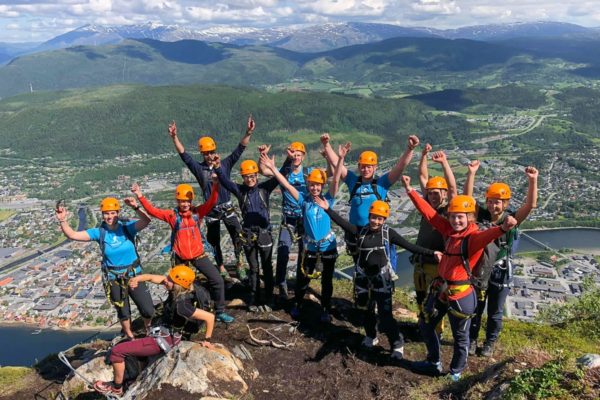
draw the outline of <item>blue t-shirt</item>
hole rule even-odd
[[[313,168],[307,168],[301,167],[298,173],[294,173],[291,169],[291,167],[283,167],[281,173],[286,176],[288,181],[299,193],[301,197],[308,194],[307,184],[305,174],[309,175]],[[282,209],[284,214],[288,216],[297,217],[301,216],[302,212],[299,202],[295,200],[287,190],[282,190],[283,195],[282,198]]]
[[[112,272],[119,273],[125,272],[116,267],[125,267],[134,263],[137,258],[134,243],[129,241],[123,230],[127,229],[131,237],[135,238],[137,231],[134,227],[137,221],[133,220],[125,223],[119,221],[117,229],[113,231],[105,228],[106,232],[104,238],[104,258],[106,265]],[[92,241],[100,242],[100,228],[91,228],[86,231]]]
[[[369,210],[372,203],[378,199],[373,192],[371,182],[367,182],[362,184],[357,188],[356,193],[352,199],[350,199],[350,207],[349,220],[352,224],[360,227],[368,225]],[[387,173],[377,179],[376,186],[381,199],[385,199],[389,188],[391,184],[388,177],[389,173]],[[358,176],[353,172],[349,170],[348,171],[344,181],[347,186],[350,193],[358,180]]]
[[[336,249],[336,243],[335,236],[332,232],[331,225],[331,220],[328,214],[319,206],[314,201],[312,195],[300,196],[298,202],[302,210],[304,225],[305,248],[309,251],[328,251]],[[328,202],[331,208],[335,202],[328,192],[323,196]]]

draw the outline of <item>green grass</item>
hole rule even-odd
[[[0,367],[0,394],[2,394],[4,388],[10,387],[11,391],[15,391],[20,389],[24,385],[23,378],[34,371],[30,368],[22,367],[12,367]]]
[[[0,222],[1,222],[9,218],[16,213],[14,210],[0,210]]]

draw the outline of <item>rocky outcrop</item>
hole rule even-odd
[[[207,349],[196,343],[184,341],[167,355],[158,357],[150,361],[148,365],[129,388],[123,398],[156,398],[151,395],[166,388],[174,388],[184,392],[196,395],[200,398],[214,397],[221,398],[239,398],[248,392],[248,386],[240,374],[244,368],[242,362],[224,347],[216,344],[214,349]],[[104,363],[104,352],[96,352],[90,360],[79,367],[75,376],[64,382],[63,393],[79,392],[82,386],[86,386],[85,381],[76,375],[79,374],[89,381],[102,380],[108,381],[112,380],[112,367]]]

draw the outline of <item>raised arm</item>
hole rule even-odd
[[[422,193],[426,193],[426,186],[429,179],[427,155],[432,149],[431,145],[427,142],[421,153],[421,158],[419,164],[419,181]]]
[[[264,154],[268,154],[272,145],[263,144],[257,147],[257,149],[259,153],[259,162],[258,164],[259,168],[259,172],[264,176],[269,177],[273,176],[273,174],[270,169],[270,168],[265,167],[265,165],[263,164],[261,155],[264,153]]]
[[[239,198],[241,195],[238,185],[231,181],[223,172],[221,168],[219,167],[218,167],[214,169],[214,172],[217,176],[221,185],[227,190]]]
[[[432,160],[437,163],[441,164],[445,179],[448,185],[448,200],[450,200],[457,195],[457,187],[455,178],[445,154],[443,151],[436,151],[432,156]]]
[[[320,138],[323,148],[324,156],[328,163],[328,167],[333,171],[339,163],[338,156],[333,149],[330,143],[330,135],[327,133],[323,133]],[[347,168],[342,165],[342,168],[340,178],[345,179],[347,172]]]
[[[255,122],[253,119],[251,114],[250,114],[247,121],[247,127],[244,135],[241,139],[240,141],[240,145],[247,147],[255,128]]]
[[[412,159],[414,150],[419,143],[418,137],[414,135],[410,135],[408,138],[408,142],[407,147],[405,151],[399,159],[397,163],[390,171],[388,175],[388,179],[392,185],[400,179],[404,170],[408,165]]]
[[[284,176],[280,172],[275,165],[275,160],[274,155],[271,159],[266,153],[260,153],[260,164],[264,166],[264,168],[269,170],[283,188],[290,193],[291,196],[297,201],[300,195],[296,188],[294,188]]]
[[[68,239],[79,241],[91,241],[89,234],[85,231],[76,231],[69,225],[68,220],[68,213],[65,207],[59,206],[55,209],[56,217],[62,231]]]
[[[338,161],[334,171],[334,176],[331,183],[329,190],[330,196],[334,197],[339,189],[340,181],[344,166],[344,161],[346,156],[351,148],[351,142],[347,142],[346,144],[339,146],[338,153],[339,151]]]
[[[173,212],[174,211],[168,210],[164,210],[154,207],[150,201],[144,197],[138,184],[134,183],[131,189],[132,192],[137,198],[148,214],[153,217],[169,223],[170,223],[170,218]]]
[[[184,147],[178,138],[177,133],[176,121],[172,121],[169,125],[168,130],[169,134],[172,139],[177,152],[181,154],[185,152],[185,148]]]
[[[150,217],[148,216],[137,202],[136,197],[128,197],[124,199],[124,203],[131,207],[136,213],[139,219],[135,222],[135,230],[138,232],[142,230],[148,226],[151,221]]]
[[[200,205],[196,207],[195,211],[200,219],[207,215],[214,207],[217,203],[219,194],[219,181],[217,175],[213,173],[211,176],[212,180],[211,196],[209,198],[205,203]]]
[[[473,160],[467,165],[468,169],[467,175],[465,183],[463,190],[463,195],[473,196],[473,192],[475,177],[477,171],[480,165],[479,160]]]
[[[418,194],[410,185],[410,177],[406,176],[402,176],[402,181],[410,200],[411,200],[417,209],[428,222],[444,236],[449,236],[453,231],[448,221],[439,215],[436,210],[432,208],[430,204],[421,197]]]
[[[518,224],[522,223],[527,217],[533,208],[537,207],[537,198],[538,194],[537,192],[538,170],[532,166],[528,166],[525,170],[528,180],[528,192],[525,204],[520,208],[519,208],[515,214],[516,219]]]
[[[434,254],[434,250],[428,249],[412,243],[406,239],[393,229],[389,228],[389,237],[390,243],[394,244],[403,248],[413,253],[424,255],[433,256]]]

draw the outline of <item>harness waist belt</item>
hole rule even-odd
[[[333,239],[335,239],[335,233],[331,230],[326,236],[319,240],[314,240],[311,238],[307,236],[304,237],[304,240],[309,244],[313,244],[318,245],[324,243]]]
[[[455,295],[462,293],[468,290],[471,286],[470,284],[464,284],[460,285],[452,285],[452,287],[448,286],[447,293],[452,296]]]

